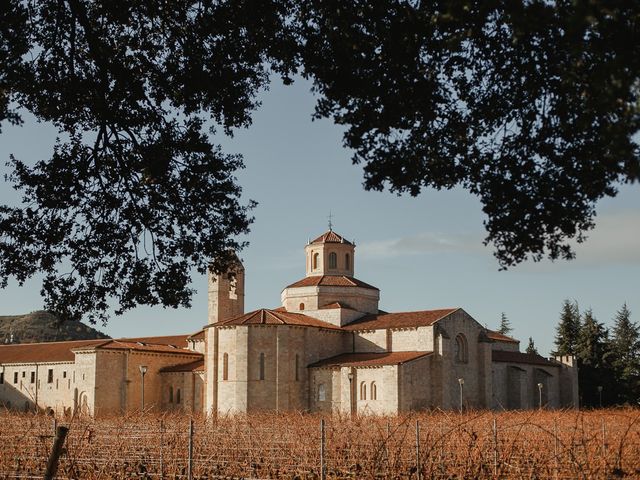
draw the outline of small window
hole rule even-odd
[[[53,383],[53,369],[48,369],[48,378],[47,383]]]
[[[299,381],[299,354],[296,354],[295,357],[295,381]]]
[[[348,270],[351,268],[350,265],[351,264],[350,259],[350,255],[351,254],[347,253],[345,255],[345,269]]]
[[[456,352],[455,361],[458,363],[468,363],[468,350],[467,343],[466,339],[464,335],[460,333],[455,337],[456,345]]]
[[[318,401],[322,402],[326,400],[326,394],[325,385],[321,383],[321,384],[318,385]]]
[[[60,380],[56,379],[56,391],[59,387],[59,381]]]
[[[0,372],[0,384],[4,384],[4,372]]]
[[[65,371],[63,371],[63,379],[66,379],[67,377],[67,372]]]
[[[332,269],[336,269],[337,267],[337,255],[335,252],[331,252],[329,255],[329,268]]]
[[[18,372],[14,372],[14,382],[12,383],[17,384],[18,382]]]
[[[305,306],[305,304],[304,303],[300,303],[299,306],[299,310],[302,310],[300,311],[304,310]]]
[[[173,403],[174,399],[174,393],[173,388],[171,385],[169,388],[169,403]]]
[[[181,403],[181,391],[182,390],[178,389],[176,391],[176,403],[179,404]]]
[[[375,382],[371,382],[370,390],[370,394],[371,400],[377,400],[377,387]]]
[[[259,362],[259,380],[264,380],[265,378],[265,357],[264,353],[260,353]]]
[[[317,270],[318,268],[319,257],[319,253],[313,253],[312,260],[312,268],[313,270]]]
[[[366,400],[367,398],[367,389],[366,382],[362,381],[360,385],[360,399],[362,400]]]
[[[228,381],[228,353],[224,353],[223,356],[223,367],[222,380],[224,381]]]
[[[22,378],[25,378],[26,376],[26,371],[23,371],[22,374]]]
[[[30,374],[30,383],[33,384],[34,384],[36,379],[35,374],[36,373],[32,371]]]

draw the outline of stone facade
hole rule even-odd
[[[577,407],[577,368],[572,357],[549,359],[519,352],[519,341],[486,329],[462,308],[392,313],[379,311],[380,290],[355,278],[355,245],[331,230],[305,246],[305,277],[283,289],[280,309],[244,312],[244,269],[239,261],[232,273],[209,276],[209,309],[207,325],[201,331],[189,336],[71,342],[53,344],[0,346],[0,403],[15,409],[51,409],[60,413],[112,414],[137,409],[214,413],[246,413],[258,410],[328,412],[347,414],[392,414],[421,409]]]

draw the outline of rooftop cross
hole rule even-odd
[[[329,212],[328,221],[329,231],[332,231],[332,215],[331,211]]]

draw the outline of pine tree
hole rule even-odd
[[[640,393],[640,327],[630,319],[630,311],[625,303],[616,314],[612,331],[611,347],[612,361],[616,379],[617,400],[621,402],[630,402],[637,398]]]
[[[529,354],[539,355],[539,354],[532,338],[533,337],[529,337],[529,341],[528,345],[526,349],[526,353]]]
[[[576,347],[580,330],[581,329],[579,308],[577,302],[570,302],[567,298],[563,304],[559,322],[557,327],[555,341],[556,349],[553,355],[576,355]]]
[[[513,330],[509,321],[505,313],[503,312],[502,311],[501,317],[500,328],[499,326],[498,332],[504,335],[509,335]]]
[[[609,333],[602,323],[596,320],[591,309],[587,309],[584,313],[576,347],[576,355],[578,360],[579,388],[583,399],[582,403],[586,406],[599,406],[599,400],[598,387],[603,387],[603,404],[611,403],[613,395],[615,384],[611,362],[612,358],[610,348]]]

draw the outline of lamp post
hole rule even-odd
[[[354,390],[353,383],[354,375],[352,371],[348,373],[349,386],[350,398],[350,415],[353,416],[354,410]]]
[[[459,403],[460,413],[462,413],[463,409],[463,397],[464,379],[462,378],[458,378],[459,388]]]
[[[597,388],[599,395],[599,407],[602,408],[602,396],[603,386],[601,385],[600,384]]]
[[[539,409],[542,409],[542,395],[543,383],[538,383],[537,386],[538,386],[539,394]]]
[[[144,411],[145,403],[145,375],[147,371],[148,367],[145,365],[139,365],[139,370],[141,374],[141,410]]]

